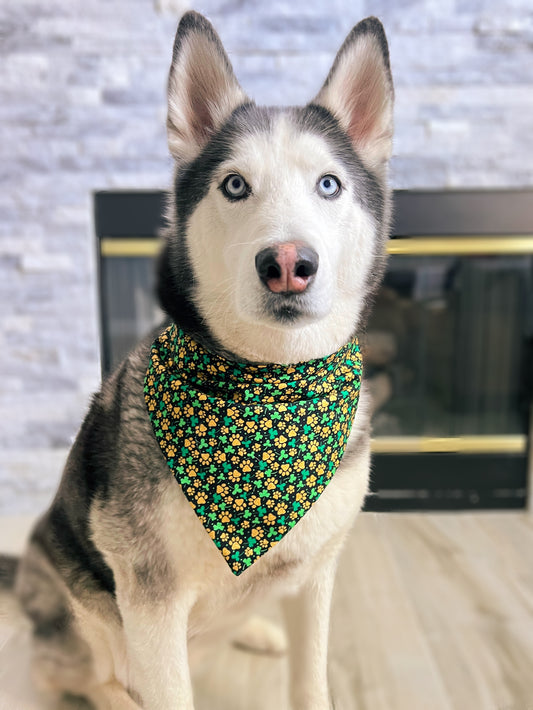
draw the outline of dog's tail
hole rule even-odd
[[[16,574],[20,560],[18,557],[7,555],[0,555],[0,590],[10,590],[14,588]]]

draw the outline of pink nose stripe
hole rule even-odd
[[[307,287],[309,280],[309,276],[300,276],[296,275],[296,264],[298,260],[298,254],[295,244],[291,243],[287,243],[279,246],[276,260],[280,270],[280,277],[272,277],[267,280],[267,287],[274,293],[288,292],[299,293],[303,292]]]

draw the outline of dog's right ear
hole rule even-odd
[[[392,148],[393,106],[394,93],[390,68],[388,45],[383,27],[379,20],[370,16],[354,27],[339,51],[329,75],[325,83],[314,102],[327,108],[338,119],[350,138],[354,147],[367,166],[377,171],[382,170],[391,153]]]
[[[180,162],[187,162],[196,157],[210,137],[219,129],[235,108],[249,100],[237,82],[227,55],[218,36],[210,23],[202,15],[191,11],[183,16],[177,29],[168,84],[168,106],[167,129],[169,148],[174,158]]]

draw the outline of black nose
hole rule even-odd
[[[267,247],[258,253],[255,258],[256,270],[261,280],[271,292],[287,294],[302,293],[310,284],[318,269],[319,258],[317,252],[310,247],[289,242],[272,247]]]

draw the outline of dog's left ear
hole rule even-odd
[[[186,162],[194,158],[213,134],[219,129],[235,108],[249,100],[235,78],[231,64],[219,38],[209,21],[197,12],[189,11],[183,16],[177,29],[168,83],[168,102],[167,133],[170,152],[179,162]]]
[[[379,171],[390,157],[392,150],[393,116],[393,86],[390,68],[388,46],[383,26],[377,18],[369,17],[356,25],[348,36],[338,53],[328,77],[320,92],[312,103],[324,106],[336,117],[349,136],[357,153],[369,168]]]

